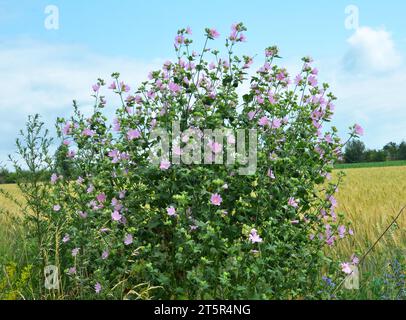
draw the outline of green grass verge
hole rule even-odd
[[[342,164],[337,164],[333,167],[336,169],[341,169],[362,168],[366,168],[383,167],[402,166],[406,166],[406,160],[398,160],[400,161],[395,161],[375,162],[354,163],[346,164],[348,163]]]

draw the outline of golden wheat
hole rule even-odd
[[[338,192],[337,197],[339,204],[338,212],[343,213],[352,224],[355,235],[339,243],[338,248],[340,255],[349,257],[356,249],[361,253],[366,251],[386,229],[400,210],[406,205],[406,167],[379,167],[377,168],[371,168],[351,169],[343,170],[346,176]],[[389,231],[379,243],[376,249],[377,252],[390,248],[398,248],[405,251],[406,245],[406,211],[400,217],[395,225]]]

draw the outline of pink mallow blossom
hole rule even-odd
[[[127,132],[127,136],[128,140],[132,140],[137,139],[141,137],[141,134],[139,130],[135,129],[132,129]]]
[[[218,194],[216,193],[211,195],[211,199],[210,200],[211,204],[218,206],[220,206],[222,202],[222,197]]]
[[[73,249],[72,249],[71,253],[73,257],[76,257],[79,252],[80,248],[75,248]]]
[[[111,217],[113,221],[120,221],[122,217],[122,216],[119,211],[116,210],[112,212]]]
[[[299,201],[292,197],[290,197],[288,201],[288,205],[292,207],[296,208],[298,207],[298,203]]]
[[[168,170],[171,165],[171,164],[168,160],[164,159],[160,162],[160,169],[163,170]]]
[[[126,234],[125,238],[124,239],[124,243],[125,245],[129,245],[133,243],[133,236],[130,234]]]
[[[258,234],[256,229],[252,229],[250,232],[249,239],[252,243],[261,243],[263,240]]]
[[[95,288],[94,286],[96,294],[99,294],[101,292],[102,288],[101,284],[98,282],[95,284]]]
[[[355,124],[354,127],[354,131],[356,135],[361,136],[364,134],[364,130],[363,129],[359,124]]]
[[[107,259],[109,255],[109,251],[105,250],[104,252],[103,250],[101,257],[103,260]]]
[[[346,274],[350,274],[352,273],[352,269],[350,263],[346,262],[342,263],[341,262],[341,266],[340,264],[342,271]]]
[[[54,174],[51,175],[51,180],[50,178],[51,184],[55,184],[56,183],[58,179],[58,175],[54,173]]]
[[[63,243],[66,243],[70,241],[70,237],[69,234],[65,234],[62,240]]]
[[[166,210],[168,215],[171,216],[176,216],[176,210],[172,205],[170,208],[169,206]]]
[[[213,29],[209,29],[209,35],[213,38],[217,38],[221,35],[220,34],[216,29],[212,28]]]

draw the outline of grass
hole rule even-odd
[[[335,167],[337,169],[344,169],[361,168],[365,168],[386,167],[391,167],[406,166],[406,160],[399,160],[397,161],[374,162],[353,163],[336,164]]]

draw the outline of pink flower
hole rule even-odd
[[[167,209],[167,214],[170,216],[176,216],[176,209],[172,206],[168,208]]]
[[[346,262],[345,263],[341,263],[341,267],[343,272],[347,274],[351,274],[352,273],[352,269],[351,268],[350,263]]]
[[[186,29],[186,33],[190,35],[192,35],[192,29],[188,26]]]
[[[351,256],[352,264],[355,265],[359,264],[359,258],[354,254]]]
[[[116,84],[116,82],[112,82],[108,88],[109,89],[113,90],[117,89]]]
[[[232,134],[231,134],[227,136],[227,143],[230,144],[234,144],[236,143],[235,136]]]
[[[258,234],[256,229],[252,229],[250,232],[249,239],[252,243],[261,243],[263,240]]]
[[[346,227],[342,225],[338,227],[338,233],[340,238],[344,238],[346,231]]]
[[[79,211],[78,212],[79,216],[84,219],[87,218],[87,212]]]
[[[259,104],[263,104],[264,102],[264,98],[263,97],[258,95],[257,97],[256,95],[256,99]]]
[[[216,29],[212,28],[213,29],[209,29],[209,32],[208,30],[210,36],[213,38],[217,38],[221,35],[220,34]]]
[[[180,34],[176,36],[175,39],[175,43],[176,45],[184,43],[184,39],[185,40],[183,35]]]
[[[125,238],[124,239],[124,243],[125,245],[129,245],[133,243],[133,236],[130,234],[126,234]]]
[[[180,91],[181,87],[177,84],[173,82],[170,82],[168,86],[169,90],[174,93],[178,93]]]
[[[364,131],[362,127],[358,124],[355,124],[354,126],[354,130],[355,134],[360,136],[364,135]]]
[[[168,170],[171,165],[171,163],[167,160],[165,159],[161,161],[160,164],[160,169],[163,170]]]
[[[218,206],[220,206],[222,202],[222,198],[219,194],[215,193],[216,194],[212,194],[211,197],[210,202],[211,200],[211,204]]]
[[[212,141],[208,143],[208,145],[210,148],[212,152],[216,154],[221,152],[223,147],[222,144],[219,143],[214,141]]]
[[[259,125],[263,127],[270,124],[269,119],[265,116],[264,116],[260,118],[258,122]]]
[[[141,134],[139,130],[135,129],[132,129],[127,132],[127,136],[128,140],[132,140],[137,139],[141,137]]]
[[[71,253],[73,257],[76,257],[79,252],[80,248],[75,248],[73,249],[72,249]]]
[[[249,120],[252,120],[254,117],[256,113],[257,112],[251,111],[247,114]]]
[[[332,194],[328,199],[331,204],[332,207],[337,207],[338,203],[336,199]]]
[[[294,220],[290,221],[291,223],[292,224],[299,224],[299,220]]]
[[[271,92],[269,92],[268,95],[268,99],[271,104],[275,104],[276,102],[276,100],[273,93]]]
[[[243,42],[245,42],[247,39],[245,35],[246,34],[241,33],[239,38],[238,41]]]
[[[274,119],[273,118],[272,123],[271,127],[275,129],[276,129],[280,128],[281,124],[282,123],[280,119],[276,118],[277,119]]]
[[[116,210],[112,212],[111,216],[113,221],[117,221],[121,220],[122,216],[119,211]]]
[[[288,201],[288,205],[293,207],[296,208],[298,207],[298,200],[294,199],[296,198],[290,197]]]
[[[89,185],[89,187],[87,189],[87,193],[92,193],[94,190],[94,186],[93,185]]]
[[[116,131],[116,132],[121,130],[121,127],[119,119],[115,118],[113,121],[113,130]]]
[[[107,259],[109,255],[109,251],[105,250],[104,252],[103,250],[101,257],[103,260]]]
[[[87,128],[82,131],[82,135],[91,137],[95,135],[95,132],[92,130],[88,128]]]
[[[318,82],[316,77],[312,75],[313,76],[309,76],[308,79],[308,83],[313,87],[317,86]]]
[[[174,146],[173,149],[173,154],[178,155],[178,156],[182,155],[183,152],[182,151],[181,147],[177,146]]]
[[[67,234],[65,234],[62,240],[63,243],[66,243],[70,241],[70,236]]]
[[[58,205],[54,205],[53,208],[53,209],[55,212],[59,212],[61,210],[61,206],[57,204]]]
[[[76,274],[76,268],[74,267],[70,267],[68,270],[68,274],[71,275]]]
[[[267,174],[267,176],[271,178],[271,179],[275,179],[275,176],[272,170],[269,168]]]
[[[66,135],[67,135],[71,133],[71,124],[70,122],[66,122],[64,128],[63,126],[63,130],[62,130],[65,136]]]
[[[98,84],[94,84],[92,87],[92,88],[94,92],[98,92],[100,88],[100,85]]]
[[[295,85],[299,85],[302,80],[302,76],[300,74],[296,76],[294,81]]]
[[[102,288],[101,284],[98,282],[95,284],[95,288],[94,286],[96,294],[99,294],[101,292]]]
[[[100,203],[104,203],[106,201],[106,197],[105,193],[99,193],[101,194],[97,195],[96,199],[97,197],[97,199]]]
[[[50,178],[51,184],[55,184],[57,182],[58,178],[57,173],[56,175],[55,173],[51,175],[51,180]]]
[[[130,87],[126,84],[123,82],[121,82],[120,85],[121,91],[128,92],[130,91]]]

